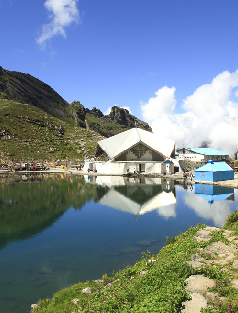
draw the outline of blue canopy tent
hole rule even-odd
[[[195,187],[195,194],[207,200],[209,204],[211,204],[215,201],[224,200],[229,198],[230,200],[234,200],[234,189],[226,187],[211,185],[204,185],[196,184]]]
[[[214,182],[219,181],[230,180],[234,179],[234,170],[225,162],[214,162],[210,159],[207,164],[195,170],[195,181],[203,182],[201,181]]]

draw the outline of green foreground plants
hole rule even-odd
[[[184,301],[191,299],[189,294],[185,290],[185,279],[194,274],[201,274],[215,280],[216,284],[211,292],[217,292],[219,296],[223,296],[227,298],[222,302],[209,303],[209,307],[203,310],[203,312],[216,312],[220,313],[231,312],[238,312],[238,290],[231,287],[230,279],[238,276],[236,271],[232,271],[230,264],[226,266],[226,270],[219,265],[215,266],[207,265],[199,269],[195,269],[189,266],[186,262],[191,260],[191,255],[203,250],[208,244],[217,240],[227,242],[223,235],[219,232],[214,231],[211,235],[211,240],[207,242],[196,242],[193,239],[197,231],[205,227],[202,223],[198,225],[175,237],[171,240],[167,239],[167,245],[160,250],[158,254],[151,255],[149,251],[143,254],[142,259],[134,265],[117,272],[111,278],[104,274],[101,280],[95,281],[81,282],[58,292],[50,299],[40,300],[33,312],[38,313],[44,312],[45,313],[55,312],[60,313],[72,312],[76,313],[83,312],[151,312],[169,313],[174,312],[181,312]],[[224,225],[226,229],[232,229],[235,235],[238,235],[238,215],[237,212],[227,219],[227,223]],[[88,294],[81,292],[87,287]],[[206,257],[210,260],[210,255]]]

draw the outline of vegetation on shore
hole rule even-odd
[[[237,312],[238,308],[238,290],[231,287],[231,278],[238,278],[237,272],[229,264],[225,266],[217,265],[216,267],[209,264],[199,269],[190,267],[186,262],[191,260],[191,255],[204,248],[210,243],[220,241],[225,243],[229,243],[225,236],[223,236],[223,232],[213,231],[209,242],[197,242],[192,239],[198,230],[206,226],[198,223],[198,225],[177,236],[172,239],[167,238],[167,244],[157,255],[151,255],[149,251],[143,254],[142,259],[134,265],[117,272],[111,277],[104,275],[101,280],[95,281],[81,282],[58,292],[50,299],[40,300],[37,306],[33,311],[34,313],[65,312],[125,312],[180,312],[183,302],[190,299],[190,295],[185,291],[185,279],[194,274],[202,274],[216,281],[216,285],[211,291],[216,292],[221,296],[225,297],[224,301],[212,303],[202,312]],[[223,229],[228,229],[238,236],[238,212],[235,213],[228,217]],[[89,293],[83,293],[82,290],[88,287]]]

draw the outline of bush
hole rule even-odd
[[[236,210],[235,212],[227,217],[226,222],[224,225],[224,229],[225,229],[230,225],[231,225],[237,221],[238,221],[238,211]]]

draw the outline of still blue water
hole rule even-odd
[[[30,305],[42,298],[49,298],[57,291],[79,281],[91,280],[101,278],[104,273],[109,275],[121,268],[134,263],[141,258],[142,252],[148,250],[156,254],[165,244],[167,235],[170,238],[199,223],[220,227],[224,224],[226,217],[237,209],[237,190],[209,186],[193,185],[183,186],[170,181],[158,179],[146,179],[138,180],[119,177],[69,177],[62,175],[15,176],[0,177],[0,313],[25,313],[30,312]]]

